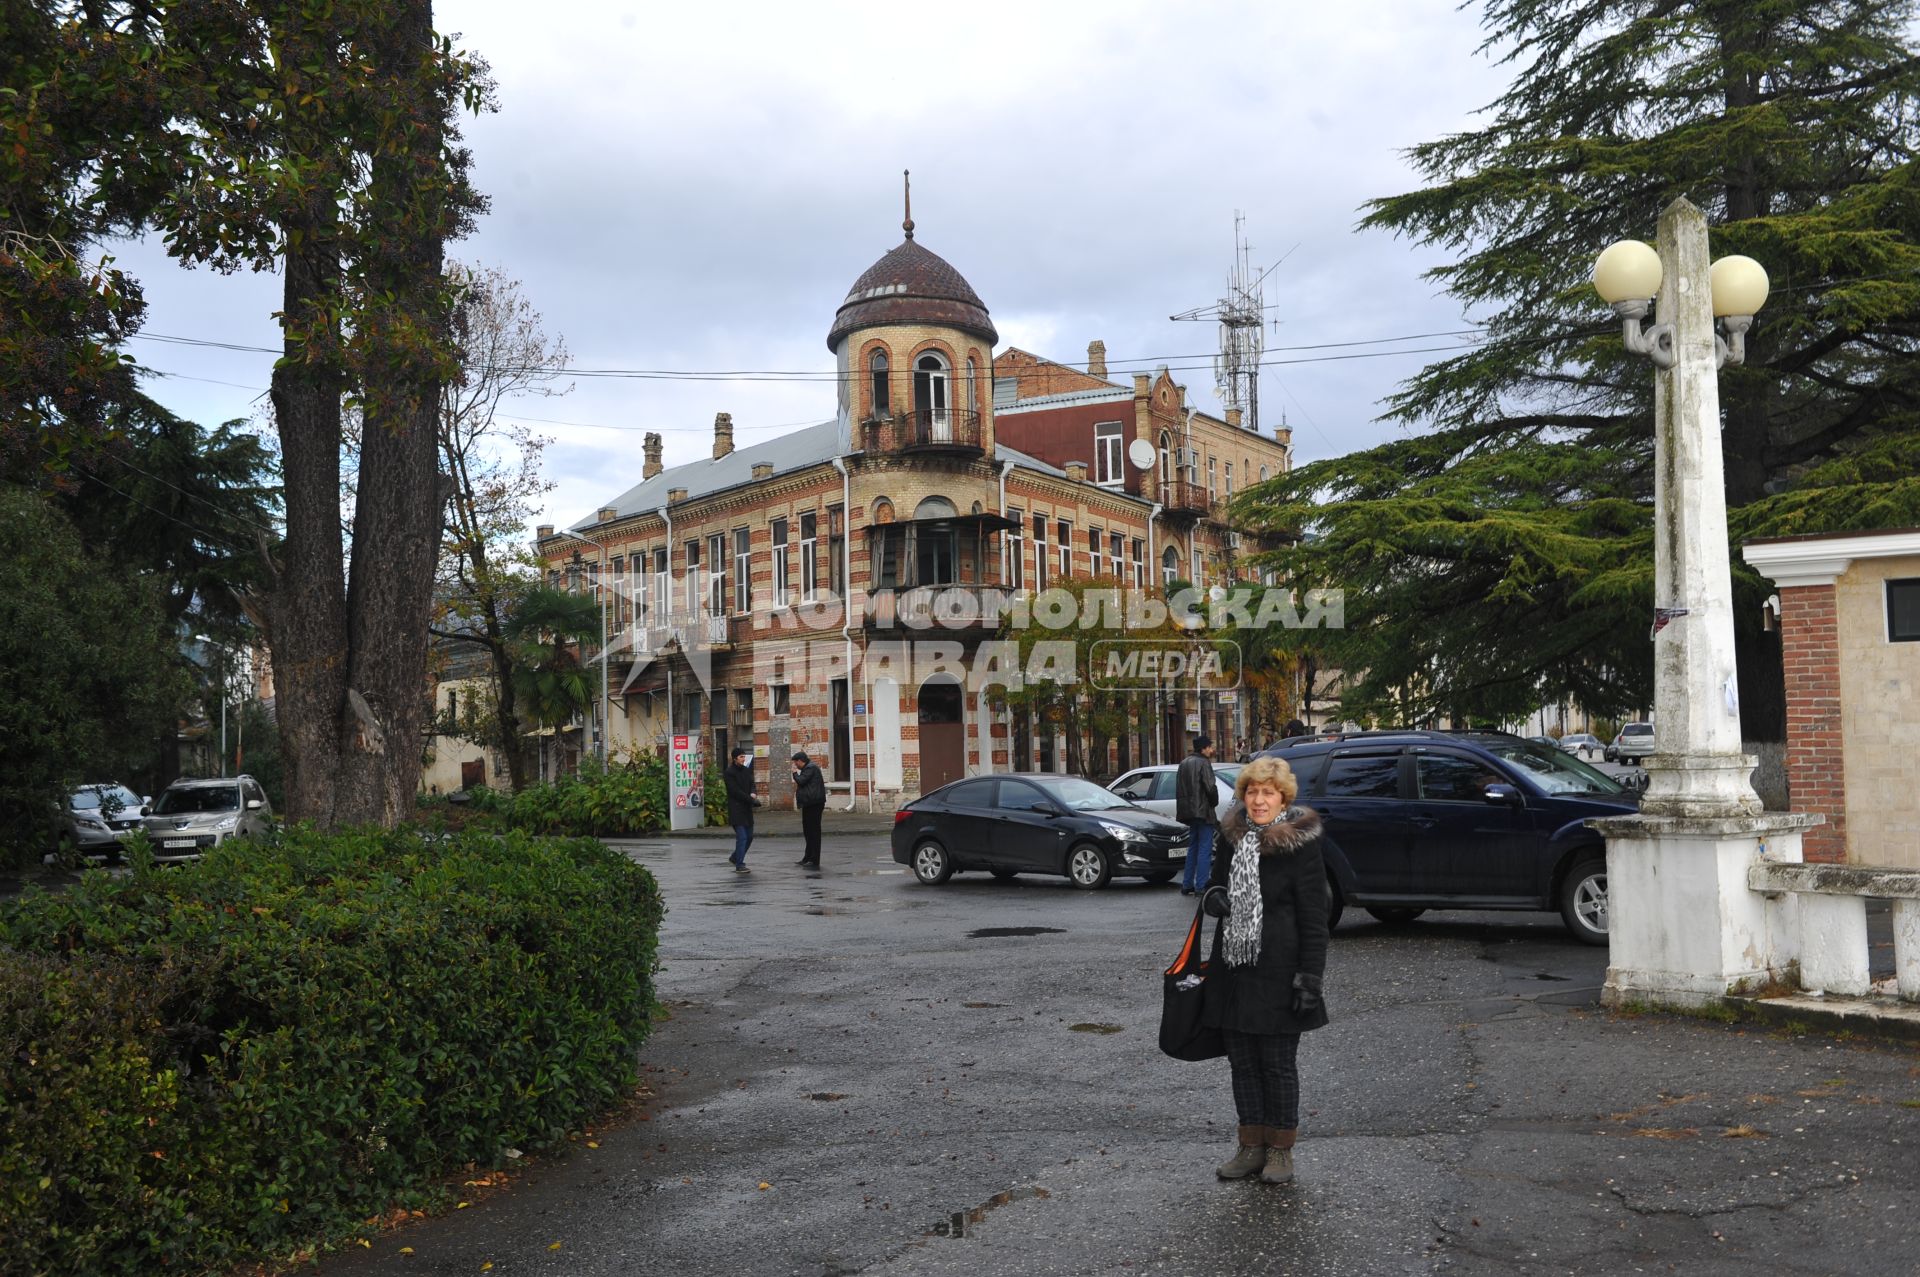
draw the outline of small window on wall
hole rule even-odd
[[[771,706],[771,713],[778,716],[790,715],[790,689],[788,684],[770,684]]]
[[[890,412],[890,399],[887,357],[883,351],[876,350],[871,356],[870,363],[872,414],[877,416]]]
[[[1886,585],[1888,639],[1893,642],[1920,642],[1920,578],[1887,580]]]
[[[1095,429],[1095,478],[1098,485],[1117,486],[1124,482],[1123,457],[1123,424],[1119,422],[1097,423]]]

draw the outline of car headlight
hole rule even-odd
[[[215,822],[212,827],[214,831],[221,832],[231,831],[236,828],[239,820],[238,815],[230,815]]]
[[[1129,826],[1109,821],[1102,821],[1101,825],[1107,833],[1123,842],[1146,842],[1147,838],[1145,834]]]
[[[77,825],[84,829],[104,832],[108,830],[107,823],[97,818],[83,817],[76,820]]]

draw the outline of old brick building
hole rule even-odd
[[[840,802],[887,807],[960,776],[997,769],[1064,768],[1066,754],[1049,725],[994,706],[962,673],[1016,601],[1063,579],[1106,578],[1141,591],[1178,579],[1207,585],[1248,577],[1241,538],[1221,522],[1222,502],[1240,486],[1288,465],[1287,443],[1193,411],[1165,371],[1121,385],[1011,349],[995,357],[996,333],[986,307],[954,267],[915,241],[909,219],[904,240],[858,277],[835,314],[827,338],[840,374],[833,417],[758,445],[735,448],[731,416],[717,414],[710,458],[664,469],[659,435],[647,435],[641,480],[565,531],[541,527],[538,548],[554,581],[596,591],[609,618],[605,743],[610,755],[661,749],[675,733],[696,736],[716,758],[740,742],[752,744],[775,805],[788,801],[787,755],[805,747],[821,765]],[[1160,695],[1153,728],[1108,743],[1091,772],[1178,756],[1194,714],[1223,737],[1246,731],[1232,698]],[[570,737],[575,751],[593,751],[599,711]]]

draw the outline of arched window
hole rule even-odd
[[[951,440],[951,429],[948,364],[939,353],[929,351],[918,358],[914,366],[914,403],[916,439],[922,442],[946,442]]]
[[[1177,578],[1179,559],[1177,551],[1174,546],[1168,545],[1162,554],[1163,588],[1170,588]]]
[[[876,349],[872,354],[870,360],[872,415],[878,416],[890,412],[890,399],[887,356],[883,350]]]
[[[965,389],[966,401],[966,409],[970,412],[977,414],[981,411],[977,362],[974,358],[970,357],[967,361],[967,381]]]
[[[918,520],[951,519],[957,517],[957,509],[951,501],[942,496],[929,496],[921,501],[916,508],[914,518]]]
[[[1266,465],[1262,465],[1259,470],[1259,480],[1263,483],[1267,481],[1269,477],[1269,467]]]
[[[1159,477],[1162,488],[1171,483],[1173,476],[1172,442],[1170,434],[1163,431],[1160,437],[1159,452]]]

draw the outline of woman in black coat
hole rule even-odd
[[[1262,757],[1242,768],[1236,783],[1237,806],[1223,820],[1203,905],[1208,913],[1223,920],[1208,967],[1203,1022],[1222,1031],[1227,1048],[1239,1125],[1237,1150],[1216,1172],[1223,1179],[1241,1179],[1258,1172],[1265,1183],[1290,1182],[1299,1113],[1297,1054],[1299,1035],[1328,1023],[1321,992],[1329,932],[1328,886],[1321,848],[1321,821],[1313,810],[1292,805],[1298,784],[1283,760]]]

